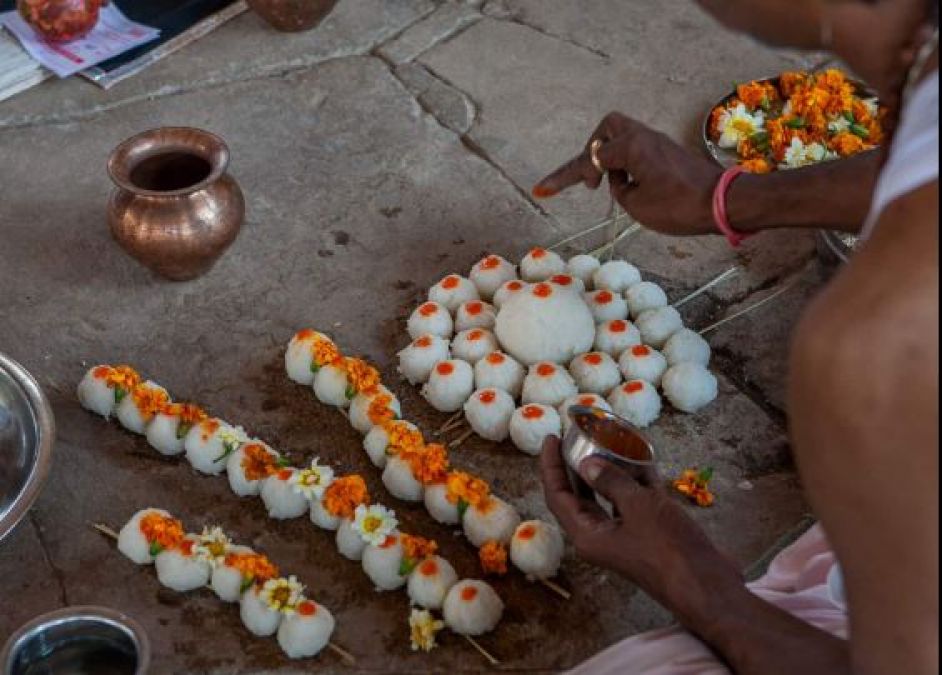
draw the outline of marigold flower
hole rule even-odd
[[[499,541],[492,540],[486,542],[479,550],[479,559],[483,570],[486,574],[503,575],[508,572],[507,561],[508,555],[507,548]]]
[[[343,365],[349,381],[348,398],[353,398],[354,395],[365,392],[376,387],[380,384],[380,376],[377,370],[362,359],[354,358],[344,358]]]
[[[748,83],[738,85],[737,90],[737,96],[749,109],[753,111],[757,109],[768,109],[772,102],[779,100],[778,92],[773,85],[767,82],[752,81]]]
[[[312,367],[315,371],[327,365],[335,364],[341,360],[342,356],[336,344],[330,340],[316,335],[311,345]]]
[[[105,380],[109,387],[126,393],[136,387],[141,383],[142,379],[138,372],[128,365],[120,365],[118,366],[109,368],[105,374]]]
[[[257,553],[230,553],[225,556],[224,565],[235,569],[239,571],[243,580],[243,586],[247,587],[251,582],[262,584],[271,579],[278,577],[279,573],[279,568],[265,556]]]
[[[767,159],[760,157],[759,158],[749,159],[740,162],[740,166],[748,172],[756,174],[766,174],[772,172],[772,166]]]
[[[446,480],[448,473],[449,461],[447,451],[441,444],[422,445],[409,450],[400,450],[399,457],[409,463],[414,478],[424,485],[440,483]]]
[[[375,425],[379,425],[396,418],[396,414],[391,405],[393,398],[390,394],[380,393],[371,400],[368,409],[368,419]]]
[[[686,496],[694,503],[701,507],[710,507],[714,502],[714,497],[708,488],[708,484],[712,477],[713,473],[712,469],[708,468],[702,471],[691,469],[684,470],[680,478],[675,480],[672,484],[674,489]]]
[[[147,421],[163,409],[164,406],[169,402],[169,398],[166,392],[161,389],[149,385],[143,384],[134,388],[131,393],[135,405],[143,418]]]
[[[255,443],[249,443],[243,449],[243,458],[241,463],[246,479],[251,481],[260,480],[273,474],[277,469],[278,459],[262,445]]]
[[[413,609],[409,617],[410,635],[411,646],[413,651],[421,650],[426,652],[430,651],[437,646],[436,639],[436,634],[446,626],[442,620],[436,620],[428,610]]]
[[[829,147],[843,157],[854,155],[866,149],[864,142],[859,136],[849,132],[843,132],[833,137],[828,143]]]
[[[438,545],[436,541],[417,536],[402,533],[401,536],[401,544],[403,548],[403,559],[409,561],[410,567],[414,568],[420,562],[436,554],[438,549]]]
[[[408,452],[416,450],[420,448],[424,445],[424,439],[420,431],[399,420],[391,420],[383,423],[383,428],[386,432],[388,440],[386,453],[390,455],[396,455],[404,451]]]
[[[446,478],[446,498],[450,503],[458,505],[460,509],[470,506],[479,506],[489,499],[490,489],[489,485],[483,480],[464,472],[456,471],[448,474]]]
[[[370,499],[366,483],[362,477],[356,474],[335,479],[326,490],[322,501],[325,509],[334,516],[344,518],[353,518],[357,506],[363,504],[369,504]]]
[[[139,527],[146,540],[150,545],[150,553],[155,556],[160,551],[173,548],[179,544],[184,538],[184,532],[182,524],[179,520],[156,513],[149,513],[141,519]]]

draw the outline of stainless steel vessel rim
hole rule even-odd
[[[629,430],[644,441],[650,454],[650,460],[644,461],[624,457],[599,446],[599,453],[622,462],[638,466],[647,466],[656,464],[656,453],[653,445],[643,432],[623,418],[613,413],[600,408],[589,406],[574,405],[569,408],[568,413],[575,429],[595,443],[595,439],[584,431],[577,421],[576,415],[590,415],[597,418],[603,418]]]

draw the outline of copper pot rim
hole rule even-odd
[[[123,141],[111,152],[107,164],[107,171],[113,183],[122,189],[139,196],[152,197],[177,197],[192,194],[205,188],[220,179],[227,171],[230,158],[229,148],[221,136],[197,127],[167,126],[150,129],[139,133]],[[174,149],[193,154],[209,162],[212,170],[203,180],[183,188],[163,191],[145,189],[130,181],[131,170],[143,160]],[[179,142],[175,143],[160,142],[163,136],[174,136],[195,135],[201,137],[206,141],[207,148],[199,148]],[[157,148],[148,148],[145,144],[149,141],[153,141]]]

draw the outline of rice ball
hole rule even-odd
[[[154,560],[156,573],[159,581],[163,586],[178,592],[188,592],[205,586],[209,583],[211,575],[211,567],[208,561],[201,557],[194,555],[193,548],[198,541],[196,535],[188,534],[178,547],[161,551]]]
[[[570,417],[569,412],[570,408],[574,406],[591,407],[598,408],[610,412],[611,408],[607,402],[602,396],[592,393],[580,394],[570,397],[559,406],[558,412],[561,420],[563,436],[567,433],[573,422]]]
[[[491,496],[480,504],[469,506],[465,512],[463,519],[463,528],[466,536],[473,545],[479,548],[489,541],[497,541],[503,544],[509,544],[513,534],[520,522],[520,517],[516,510],[508,503],[496,497]]]
[[[638,428],[645,428],[655,421],[660,414],[661,406],[661,399],[653,384],[643,380],[632,380],[612,391],[608,398],[613,412]]]
[[[407,332],[412,339],[417,339],[424,335],[432,335],[447,339],[451,338],[454,328],[452,316],[444,305],[436,302],[426,302],[414,310],[407,321]]]
[[[664,345],[663,352],[668,364],[672,366],[685,362],[691,362],[706,367],[709,363],[711,356],[711,348],[705,339],[695,331],[685,328],[673,334]]]
[[[431,302],[435,302],[445,307],[448,312],[455,312],[464,303],[480,299],[476,286],[468,279],[452,273],[444,278],[430,289],[428,298]]]
[[[346,558],[353,561],[361,561],[364,550],[368,544],[354,527],[354,520],[350,518],[344,518],[337,529],[336,534],[336,543],[338,551]]]
[[[538,247],[530,250],[520,263],[521,278],[528,282],[537,282],[544,281],[557,274],[565,274],[567,265],[559,255],[551,251]]]
[[[601,266],[600,261],[593,256],[582,254],[573,257],[567,263],[567,273],[583,282],[584,289],[588,290],[594,288],[593,283],[593,277],[595,273]]]
[[[238,496],[243,497],[259,495],[261,481],[269,476],[274,470],[280,455],[265,443],[257,442],[242,444],[229,454],[226,464],[227,477],[232,491]]]
[[[513,397],[504,390],[493,388],[477,390],[464,405],[465,416],[474,432],[484,439],[496,442],[500,442],[506,439],[509,433],[509,424],[515,409],[515,403]]]
[[[469,277],[476,287],[481,297],[485,299],[491,299],[499,288],[506,282],[517,278],[515,266],[500,256],[494,255],[488,255],[472,267]]]
[[[261,498],[268,512],[269,517],[275,519],[290,519],[300,517],[309,511],[309,502],[302,492],[297,491],[295,486],[298,470],[293,468],[284,468],[261,481],[259,492]]]
[[[335,627],[335,620],[331,613],[323,606],[310,600],[305,599],[298,603],[296,611],[284,617],[277,631],[277,642],[287,656],[293,659],[309,658],[319,654],[329,642]]]
[[[500,310],[505,303],[512,297],[528,289],[531,285],[519,280],[511,280],[504,283],[495,293],[493,299],[493,304],[496,310]]]
[[[77,388],[77,396],[82,406],[88,410],[107,418],[112,415],[117,405],[117,397],[115,391],[108,385],[108,378],[112,371],[112,367],[105,365],[99,365],[89,369],[84,375]]]
[[[195,470],[208,475],[218,475],[226,470],[226,461],[230,453],[234,450],[237,445],[249,439],[241,427],[233,427],[218,418],[212,418],[203,421],[191,427],[184,439],[184,447],[187,458]]]
[[[425,334],[417,338],[408,346],[398,353],[399,361],[398,371],[413,385],[426,382],[435,364],[450,359],[449,341],[441,337],[430,334]]]
[[[137,565],[149,564],[154,561],[154,555],[151,551],[151,545],[141,528],[141,523],[144,518],[150,515],[159,516],[166,519],[172,519],[171,514],[163,509],[153,508],[146,508],[136,512],[122,528],[119,532],[117,546],[118,550]]]
[[[323,499],[315,499],[311,500],[311,505],[309,514],[311,522],[322,529],[333,531],[337,530],[342,523],[342,519],[338,516],[328,511],[324,504]]]
[[[316,397],[321,403],[341,408],[349,407],[350,400],[347,396],[349,385],[348,375],[343,363],[335,363],[326,365],[320,368],[315,375],[313,383],[313,389]]]
[[[626,381],[640,379],[651,383],[656,387],[660,386],[661,379],[668,366],[665,357],[658,351],[646,345],[636,345],[624,351],[619,360],[619,369]]]
[[[404,552],[401,542],[401,538],[397,532],[387,536],[386,540],[380,545],[368,545],[363,553],[362,566],[364,571],[378,589],[384,591],[395,590],[405,585],[407,578],[399,573]]]
[[[564,545],[562,534],[554,525],[538,520],[532,520],[521,523],[514,533],[510,547],[510,555],[512,563],[531,579],[547,579],[557,575],[563,557]]]
[[[122,398],[115,411],[116,416],[120,424],[127,430],[140,435],[145,434],[146,427],[163,405],[170,402],[169,394],[166,389],[154,382],[149,380],[137,386]]]
[[[485,302],[479,301],[471,301],[461,305],[457,311],[455,322],[455,330],[459,332],[474,329],[482,329],[491,330],[495,324],[496,318],[496,311],[493,306]]]
[[[688,362],[683,362],[669,368],[662,378],[662,384],[665,395],[675,408],[688,413],[695,413],[713,401],[718,396],[718,385],[716,377],[708,370],[699,364]]]
[[[646,281],[637,283],[629,287],[625,292],[625,296],[631,317],[636,318],[646,311],[663,307],[668,305],[668,299],[663,289],[655,283]]]
[[[421,562],[409,576],[407,584],[407,590],[411,603],[430,610],[440,610],[444,603],[445,598],[449,590],[458,580],[458,576],[452,565],[442,557],[435,555],[428,558]]]
[[[492,631],[498,624],[502,617],[504,605],[492,587],[482,581],[474,580],[463,580],[458,582],[449,590],[443,605],[443,615],[447,626],[456,633],[463,635],[477,636]]]
[[[683,328],[683,321],[678,311],[671,306],[667,306],[645,312],[640,315],[635,323],[641,334],[643,342],[658,349],[662,348],[669,338],[675,333]]]
[[[161,454],[167,456],[174,456],[184,452],[184,438],[178,434],[180,423],[180,416],[172,411],[172,407],[167,407],[163,411],[155,414],[145,431],[145,435],[149,444]]]
[[[448,498],[448,491],[445,483],[437,483],[425,487],[424,502],[426,509],[432,518],[437,522],[448,525],[458,525],[461,521],[457,503],[452,503]]]
[[[563,368],[548,362],[542,362],[531,367],[524,381],[522,393],[522,400],[523,404],[538,403],[553,407],[557,407],[567,398],[579,392],[571,375]]]
[[[536,456],[542,452],[542,445],[545,438],[550,435],[560,436],[561,432],[561,421],[556,410],[548,406],[539,404],[528,404],[517,409],[511,419],[510,426],[510,437],[518,449],[525,453]]]
[[[623,260],[613,260],[601,265],[593,274],[593,284],[595,289],[603,289],[608,290],[615,294],[621,295],[631,286],[641,282],[641,275],[636,267]]]
[[[551,277],[547,282],[563,290],[569,290],[581,295],[585,293],[586,289],[584,284],[580,279],[568,274],[559,274]]]
[[[404,501],[419,502],[423,501],[424,487],[414,476],[410,463],[397,456],[393,456],[388,459],[382,475],[382,480],[388,491],[395,497]]]
[[[595,350],[607,353],[614,358],[618,358],[627,348],[642,343],[641,332],[630,321],[618,319],[598,325],[594,346]]]
[[[474,387],[474,377],[472,367],[465,361],[453,359],[441,362],[434,368],[427,383],[422,387],[422,394],[433,407],[442,412],[454,412],[460,409],[471,394]]]
[[[350,425],[362,434],[367,434],[374,425],[374,421],[371,417],[370,412],[371,407],[379,396],[390,397],[385,409],[392,412],[394,420],[402,416],[401,405],[397,397],[384,385],[379,385],[373,389],[359,393],[352,400],[349,412]]]
[[[285,368],[289,379],[299,384],[312,386],[317,366],[314,361],[314,348],[318,341],[324,341],[333,345],[332,340],[324,334],[308,329],[304,329],[293,336],[285,352]]]
[[[498,314],[495,330],[496,336],[505,350],[523,364],[529,366],[544,361],[555,363],[568,363],[575,355],[589,350],[595,336],[595,325],[592,314],[582,299],[573,293],[560,290],[547,283],[538,283],[528,290],[513,297],[503,306]]]
[[[499,351],[493,351],[474,365],[474,378],[476,388],[481,389],[495,388],[505,391],[514,399],[518,398],[521,394],[525,375],[525,371],[522,365],[511,357]]]
[[[388,452],[390,440],[387,428],[383,425],[375,425],[367,434],[364,439],[363,445],[366,452],[372,462],[376,467],[381,469],[385,467],[388,460]],[[407,421],[401,420],[397,420],[391,423],[400,429],[406,430],[421,436],[421,431],[413,424]]]
[[[212,571],[210,586],[220,600],[231,603],[239,601],[243,590],[244,579],[240,570],[230,563],[230,559],[226,556],[221,564],[216,565]],[[228,554],[235,555],[251,555],[255,552],[249,547],[240,545],[229,545]]]
[[[452,353],[454,358],[463,360],[473,365],[489,353],[500,348],[492,332],[485,329],[476,328],[466,330],[456,335],[452,343]]]
[[[276,634],[282,619],[282,613],[266,605],[260,597],[261,588],[254,584],[242,594],[240,602],[240,616],[246,628],[253,634],[260,637],[266,637]]]
[[[581,355],[573,359],[569,366],[569,370],[579,391],[605,396],[622,381],[618,366],[612,356],[602,350]]]
[[[585,302],[588,306],[596,323],[608,322],[613,320],[626,319],[628,315],[628,310],[627,303],[622,296],[606,289],[602,289],[584,294]]]

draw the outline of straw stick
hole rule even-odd
[[[784,286],[765,298],[742,310],[720,320],[699,331],[701,336],[716,329],[723,325],[762,307],[786,292],[796,285],[797,280]]]
[[[468,429],[460,436],[456,439],[449,443],[449,447],[453,449],[458,447],[460,445],[465,441],[474,433],[472,429]]]
[[[332,642],[328,642],[327,647],[333,651],[337,654],[346,662],[351,665],[355,665],[356,661],[355,657],[350,653],[344,649]]]
[[[715,278],[688,295],[674,303],[672,306],[678,308],[693,299],[699,296],[737,274],[743,270],[742,266],[736,265],[725,271]]]
[[[464,635],[465,639],[481,654],[485,657],[492,666],[499,666],[501,662],[492,655],[477,642],[474,638],[469,635]]]
[[[554,250],[563,246],[571,242],[602,229],[608,225],[613,223],[613,218],[610,216],[592,226],[575,234],[569,236],[549,247],[548,250]],[[615,223],[626,218],[628,214],[622,213],[615,216],[614,221]]]
[[[97,531],[111,538],[116,541],[119,539],[119,534],[114,530],[110,527],[104,524],[96,523],[89,523],[90,526]]]
[[[459,410],[450,417],[446,421],[435,433],[436,436],[441,435],[452,429],[456,423],[462,420],[463,410]]]
[[[566,600],[570,600],[572,596],[571,592],[565,589],[554,581],[547,579],[540,579],[540,582],[549,589],[559,595]]]
[[[623,239],[641,229],[642,226],[638,223],[634,222],[623,230],[614,240],[592,251],[588,255],[596,257],[600,257],[606,250],[610,249],[614,250],[614,247]]]

